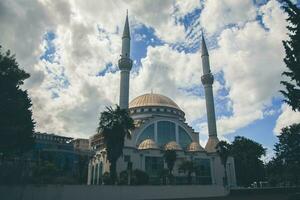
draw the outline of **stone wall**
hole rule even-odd
[[[47,186],[0,186],[0,199],[7,200],[82,200],[86,199],[91,200],[122,200],[155,199],[180,198],[184,199],[186,198],[209,197],[223,196],[228,195],[229,192],[222,187],[214,185],[214,186],[185,185],[179,186],[102,186],[68,185],[49,185]]]

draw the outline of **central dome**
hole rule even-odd
[[[149,93],[137,97],[130,102],[129,107],[129,108],[133,108],[149,106],[160,106],[171,107],[176,109],[181,110],[177,104],[171,99],[165,96],[160,94]]]

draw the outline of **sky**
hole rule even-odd
[[[130,99],[152,91],[165,95],[173,99],[186,114],[187,121],[199,134],[200,145],[205,146],[207,139],[207,127],[204,91],[201,82],[202,69],[201,58],[201,29],[205,36],[210,55],[211,69],[215,77],[214,90],[218,135],[220,139],[230,141],[236,136],[245,136],[262,144],[267,150],[266,160],[271,158],[273,146],[277,141],[276,135],[280,133],[281,128],[300,121],[300,113],[293,112],[282,100],[280,80],[285,79],[280,74],[286,69],[283,60],[285,54],[282,41],[287,39],[286,15],[275,0],[163,0],[116,0],[112,1],[100,0],[61,0],[57,1],[45,0],[0,0],[0,43],[4,49],[9,49],[15,54],[21,68],[25,69],[31,76],[25,83],[23,88],[27,90],[32,100],[32,109],[37,131],[82,138],[88,138],[95,134],[100,114],[107,106],[118,104],[119,92],[119,72],[117,64],[121,51],[121,37],[127,9],[128,9],[131,32],[131,57],[134,63],[130,79]]]

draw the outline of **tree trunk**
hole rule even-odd
[[[110,175],[112,182],[112,184],[115,184],[116,182],[117,173],[116,170],[116,161],[111,161],[110,166]]]
[[[188,184],[191,184],[192,180],[191,181],[192,176],[191,178],[191,172],[188,172]]]

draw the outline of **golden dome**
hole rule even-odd
[[[165,150],[182,150],[182,149],[179,144],[174,141],[172,141],[170,142],[165,145]]]
[[[200,151],[204,151],[204,150],[200,145],[198,142],[193,142],[188,146],[187,151],[193,152]]]
[[[145,149],[158,149],[158,148],[155,142],[151,139],[147,139],[143,141],[139,144],[138,149],[142,150]]]
[[[137,97],[130,102],[129,104],[129,108],[143,107],[148,106],[160,106],[171,107],[176,109],[181,110],[177,104],[171,99],[165,96],[160,94],[149,93]]]

